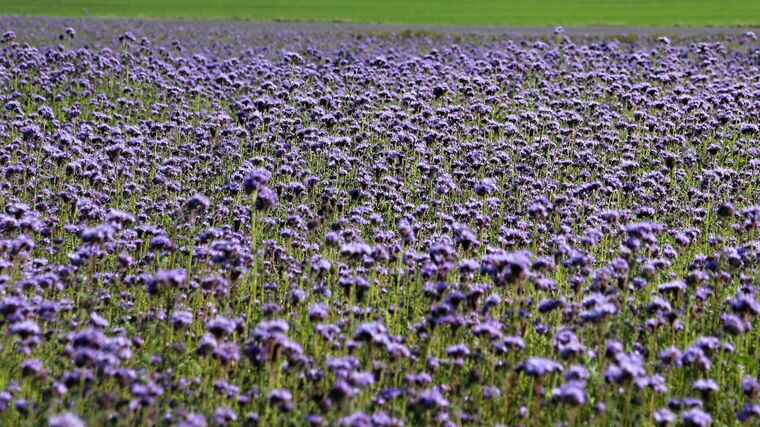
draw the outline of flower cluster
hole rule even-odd
[[[697,426],[760,422],[758,343],[760,304],[760,51],[754,34],[700,38],[571,38],[561,29],[540,38],[419,33],[305,35],[167,23],[0,17],[4,32],[0,44],[0,424],[15,425],[46,421],[52,426],[115,424],[380,426],[427,425],[683,424]]]

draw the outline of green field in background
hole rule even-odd
[[[281,20],[294,21],[331,21],[410,24],[488,25],[619,25],[642,26],[744,26],[760,24],[760,0],[502,0],[319,0],[57,0],[1,0],[0,13],[34,15],[217,19],[245,19],[263,21]]]

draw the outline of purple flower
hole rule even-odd
[[[492,386],[485,386],[483,390],[483,396],[488,399],[494,396],[498,396],[501,395],[501,391],[498,387]]]
[[[365,323],[360,325],[356,330],[354,335],[354,339],[358,341],[365,341],[376,342],[383,341],[387,333],[387,329],[384,325],[380,323],[375,322],[373,323]]]
[[[605,372],[605,380],[612,383],[622,383],[626,381],[635,380],[646,375],[646,371],[644,367],[644,362],[641,356],[636,353],[626,354],[621,352],[614,356],[615,363],[608,366],[607,370]]]
[[[86,427],[86,424],[79,417],[74,414],[70,412],[65,413],[48,418],[48,425],[51,427]]]
[[[711,425],[713,421],[713,419],[711,415],[698,408],[694,408],[689,410],[682,413],[681,415],[684,425],[690,427],[703,427]]]
[[[584,389],[585,383],[576,381],[572,381],[562,385],[558,388],[552,389],[552,399],[559,402],[573,406],[579,406],[587,402],[587,394]]]
[[[270,181],[272,176],[270,172],[261,168],[256,170],[252,171],[247,175],[243,181],[243,188],[245,192],[249,194],[255,192],[262,190]]]
[[[223,407],[217,409],[214,414],[214,420],[217,425],[226,425],[237,420],[238,419],[237,415],[231,408],[227,407]]]
[[[236,327],[236,323],[232,320],[221,316],[218,316],[213,319],[207,323],[207,328],[217,339],[225,337],[233,333]]]
[[[372,427],[373,425],[372,420],[370,416],[360,412],[354,413],[344,417],[339,421],[338,425],[342,427]]]
[[[717,214],[721,217],[731,217],[734,215],[735,211],[734,205],[730,202],[725,202],[720,205],[717,209]]]
[[[39,375],[44,373],[44,365],[42,361],[37,358],[32,359],[28,359],[21,363],[21,368],[22,372],[26,375]]]
[[[195,194],[187,200],[186,205],[187,209],[191,211],[196,211],[200,212],[205,210],[209,208],[211,203],[208,197],[201,194]]]
[[[324,418],[320,415],[316,414],[312,414],[308,416],[307,415],[306,422],[311,426],[320,426],[324,424]]]
[[[26,338],[30,336],[39,335],[41,332],[41,330],[37,323],[31,320],[26,320],[13,324],[9,329],[11,333],[18,335],[22,338]]]
[[[89,243],[100,244],[113,240],[115,232],[116,231],[112,225],[108,224],[103,224],[95,227],[86,229],[81,232],[80,236],[83,242]]]
[[[757,380],[757,378],[750,376],[745,376],[742,381],[742,387],[744,394],[750,397],[754,397],[760,394],[760,381]]]
[[[4,32],[0,41],[4,44],[11,42],[15,40],[16,36],[15,32],[11,31],[7,31],[5,32]]]
[[[195,413],[188,413],[182,421],[178,423],[178,427],[206,427],[208,424],[206,419],[203,415]]]
[[[310,307],[308,314],[311,320],[316,321],[321,321],[327,319],[329,312],[329,307],[325,304],[320,303],[316,303]]]
[[[451,357],[460,358],[467,356],[471,353],[469,347],[464,344],[458,344],[450,346],[446,349],[446,354]]]
[[[657,410],[653,413],[654,422],[661,426],[664,426],[675,423],[677,416],[670,410],[666,408],[662,408]]]
[[[258,193],[256,199],[256,209],[261,211],[270,209],[276,206],[278,202],[278,194],[268,187],[263,187]]]
[[[481,262],[481,273],[488,274],[494,281],[495,285],[502,286],[513,283],[518,283],[523,281],[528,277],[532,255],[528,250],[509,254],[504,253],[496,255],[490,255],[483,258]]]
[[[417,405],[424,409],[449,408],[449,402],[443,395],[438,388],[432,388],[424,391],[420,394],[416,401]]]
[[[524,372],[530,376],[541,377],[548,373],[555,372],[563,372],[563,366],[553,360],[537,357],[532,357],[517,367],[517,371]]]
[[[745,402],[742,408],[737,414],[737,418],[742,422],[746,422],[755,418],[760,417],[760,404]]]
[[[658,287],[659,292],[665,294],[672,294],[681,293],[686,290],[687,286],[685,282],[680,280],[668,282],[660,285]]]
[[[172,315],[171,319],[173,327],[176,329],[188,328],[192,324],[193,320],[193,315],[190,311],[180,310],[179,311],[175,311]]]
[[[726,331],[727,332],[733,335],[740,335],[746,332],[751,329],[751,322],[739,316],[729,313],[725,313],[719,317],[723,322],[723,326]]]
[[[150,243],[150,250],[165,251],[169,252],[175,250],[177,247],[175,243],[165,235],[160,235],[153,238]]]
[[[165,289],[176,288],[184,284],[187,279],[187,274],[185,268],[177,269],[157,272],[147,280],[147,289],[149,294],[155,295]]]
[[[276,404],[280,404],[285,403],[285,404],[290,403],[292,399],[292,395],[289,390],[285,389],[276,389],[269,393],[268,397],[269,401]]]
[[[719,389],[718,383],[714,380],[710,379],[699,379],[693,382],[692,387],[696,390],[703,393],[717,392]]]

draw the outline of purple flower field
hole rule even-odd
[[[0,60],[0,425],[295,425],[382,426],[421,425],[725,425],[760,422],[760,49],[755,33],[697,39],[567,37],[559,30],[540,38],[420,32],[310,35],[165,25],[158,21],[131,27],[130,21],[53,21],[2,16]]]

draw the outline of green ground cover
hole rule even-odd
[[[163,0],[126,0],[114,1],[92,0],[4,0],[0,5],[0,13],[63,16],[95,16],[163,18],[229,19],[315,21],[333,21],[410,24],[481,25],[620,25],[643,26],[747,26],[760,24],[760,0],[548,0],[538,1],[498,0],[395,0],[373,1],[341,0]]]

